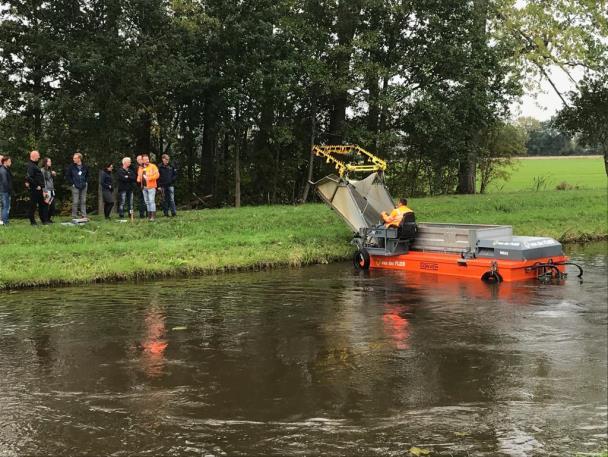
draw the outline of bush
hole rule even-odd
[[[578,186],[574,186],[565,181],[563,181],[556,186],[556,190],[560,191],[577,189],[579,188]]]

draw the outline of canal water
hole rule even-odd
[[[564,456],[607,448],[607,244],[570,247],[570,255],[586,269],[583,284],[573,276],[563,284],[520,283],[489,286],[477,281],[457,281],[431,275],[387,272],[356,273],[347,263],[298,269],[130,284],[99,285],[0,293],[0,456],[156,456],[294,456],[307,455],[354,456],[406,456],[411,452],[436,456]]]

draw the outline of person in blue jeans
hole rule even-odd
[[[158,168],[160,176],[158,180],[158,186],[163,197],[162,204],[163,213],[165,217],[168,217],[170,210],[172,217],[176,217],[175,188],[174,186],[177,179],[177,169],[170,164],[170,157],[166,154],[161,155],[162,162]]]
[[[79,208],[82,219],[87,219],[86,200],[89,176],[89,171],[87,166],[83,164],[83,158],[82,153],[78,152],[73,155],[73,163],[68,168],[66,172],[65,177],[72,190],[72,218],[75,219],[78,217],[78,210]]]
[[[122,167],[117,171],[118,183],[118,191],[119,199],[118,212],[121,219],[125,217],[125,208],[129,217],[133,216],[133,211],[134,207],[133,202],[133,191],[136,184],[136,172],[131,166],[131,160],[128,156],[122,159]]]
[[[0,160],[0,203],[1,207],[0,218],[0,224],[5,226],[9,224],[9,218],[12,189],[12,175],[10,169],[12,164],[10,156],[3,156]]]

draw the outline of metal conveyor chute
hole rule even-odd
[[[317,192],[324,201],[341,216],[354,232],[358,232],[362,228],[370,228],[376,225],[381,219],[380,212],[385,211],[389,212],[394,208],[394,204],[385,186],[381,175],[376,171],[364,179],[359,181],[333,175],[326,176],[315,184]]]

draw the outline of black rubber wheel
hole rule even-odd
[[[499,283],[503,281],[503,280],[502,276],[497,272],[489,271],[485,273],[484,273],[481,278],[484,282],[493,284],[495,283]]]
[[[359,270],[369,270],[371,260],[368,252],[365,248],[361,248],[354,253],[353,260],[354,266]]]

